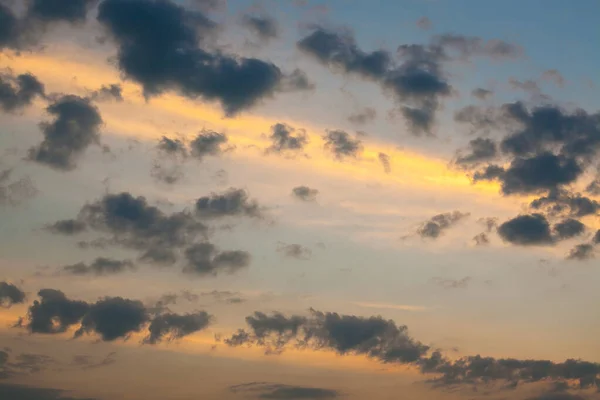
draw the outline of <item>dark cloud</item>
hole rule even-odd
[[[118,45],[117,64],[124,75],[142,85],[146,96],[158,95],[168,90],[174,90],[187,97],[215,101],[221,104],[227,116],[231,116],[256,104],[266,98],[272,97],[279,88],[284,73],[275,65],[258,59],[229,56],[206,45],[217,25],[199,11],[189,10],[169,0],[105,0],[99,5],[98,20],[107,30]]]
[[[26,176],[15,180],[11,179],[14,170],[10,168],[8,169],[0,170],[0,205],[16,206],[36,195],[38,191],[30,178]]]
[[[9,48],[16,48],[19,46],[21,31],[20,22],[17,16],[10,7],[2,2],[0,2],[0,49]]]
[[[190,143],[190,152],[193,158],[200,160],[207,156],[218,156],[225,152],[230,150],[232,148],[227,146],[228,140],[227,136],[225,134],[207,130],[202,130]]]
[[[174,156],[178,156],[187,157],[187,150],[186,145],[181,139],[175,138],[170,138],[164,135],[158,142],[157,149],[165,154]],[[201,147],[201,152],[203,146],[199,146]]]
[[[15,304],[19,304],[24,303],[26,295],[23,291],[13,284],[4,281],[0,281],[0,306],[8,308]]]
[[[315,201],[319,191],[318,189],[311,188],[307,186],[301,185],[303,186],[298,186],[293,188],[292,190],[292,194],[294,197],[303,201]]]
[[[122,88],[120,84],[110,84],[108,85],[104,85],[99,89],[93,92],[90,96],[92,100],[97,101],[107,101],[111,100],[119,102],[123,102]]]
[[[338,391],[329,389],[310,387],[288,385],[275,383],[261,382],[252,382],[228,387],[234,393],[242,393],[255,395],[260,399],[289,400],[309,400],[332,399],[342,396]]]
[[[461,220],[468,217],[471,213],[464,213],[457,211],[450,212],[436,215],[429,220],[423,223],[417,231],[418,235],[424,238],[430,238],[434,239],[439,237],[443,232],[453,226]]]
[[[67,392],[63,390],[37,387],[6,383],[0,383],[0,397],[4,399],[17,400],[96,400],[91,398],[78,398],[67,396]]]
[[[478,234],[473,237],[473,240],[477,246],[483,246],[489,244],[490,241],[487,233],[483,232]]]
[[[203,311],[181,315],[170,313],[163,314],[158,316],[153,319],[148,328],[149,334],[144,340],[144,343],[155,344],[165,339],[168,341],[176,340],[191,334],[202,330],[208,327],[212,321],[214,317]]]
[[[359,156],[363,149],[362,141],[354,138],[344,131],[340,130],[329,130],[323,137],[325,149],[332,153],[336,159],[341,160],[348,157],[355,158]]]
[[[303,260],[309,259],[312,255],[312,251],[308,248],[299,244],[293,244],[279,243],[278,246],[277,251],[287,257]]]
[[[451,87],[444,79],[441,62],[444,58],[444,50],[438,46],[406,45],[398,47],[398,53],[401,63],[396,65],[391,54],[383,50],[378,50],[368,53],[358,47],[353,36],[348,33],[340,33],[329,31],[323,28],[316,28],[313,32],[297,43],[298,48],[333,70],[355,75],[377,82],[385,92],[390,92],[400,105],[401,110],[414,134],[430,133],[434,121],[435,113],[439,107],[439,98],[451,95]]]
[[[36,97],[45,97],[45,87],[35,76],[29,73],[21,74],[16,77],[9,73],[0,74],[0,109],[6,112],[13,112],[21,110],[32,103]]]
[[[272,39],[277,38],[279,33],[279,28],[276,20],[268,15],[253,15],[247,14],[242,17],[242,24],[247,28],[261,40],[264,41],[268,41]]]
[[[390,156],[384,153],[380,152],[379,154],[378,152],[378,159],[380,163],[381,163],[384,169],[384,172],[387,174],[391,173],[391,165]]]
[[[597,230],[592,240],[594,244],[600,244],[600,229],[598,230]]]
[[[536,199],[530,203],[530,207],[535,210],[541,210],[550,215],[563,215],[575,217],[583,217],[589,215],[595,215],[600,209],[600,205],[597,201],[584,196],[578,193],[572,193],[562,189],[551,189],[547,195]]]
[[[43,289],[38,292],[39,300],[35,300],[29,308],[26,318],[20,321],[19,325],[26,328],[31,333],[51,334],[62,333],[72,326],[78,324],[83,317],[88,311],[89,307],[88,303],[81,301],[76,301],[68,299],[63,292],[53,289]]]
[[[375,120],[377,114],[375,108],[367,107],[362,110],[349,116],[348,119],[351,123],[358,125],[363,125],[372,121]]]
[[[41,127],[44,139],[40,145],[29,149],[29,159],[58,170],[68,171],[75,168],[79,159],[90,145],[99,143],[100,135],[100,129],[103,123],[102,119],[98,110],[88,99],[72,95],[65,95],[57,99],[46,109],[49,114],[55,117],[54,121],[42,123]]]
[[[520,245],[543,245],[552,244],[553,242],[550,226],[545,216],[541,214],[530,214],[526,215],[521,215],[505,222],[498,227],[498,233],[502,239],[513,244]]]
[[[28,16],[43,22],[57,22],[61,21],[73,23],[80,23],[85,21],[89,10],[99,0],[71,0],[67,1],[59,0],[29,0]]]
[[[469,141],[469,144],[467,154],[460,154],[456,159],[456,163],[460,165],[465,165],[475,164],[495,158],[497,154],[497,147],[495,142],[488,138],[477,138]]]
[[[103,257],[98,257],[89,265],[81,262],[79,263],[62,267],[62,272],[73,275],[93,275],[100,276],[118,274],[134,268],[134,264],[128,260],[115,260]]]
[[[290,73],[283,76],[280,84],[279,91],[283,92],[306,91],[310,91],[315,89],[316,85],[311,81],[306,73],[300,69],[296,68]]]
[[[81,325],[75,333],[75,337],[79,337],[85,333],[93,333],[97,334],[105,341],[113,341],[119,338],[127,338],[133,333],[141,331],[144,326],[149,320],[149,316],[145,307],[140,301],[125,299],[118,297],[107,297],[96,302],[90,305],[89,308],[81,320]]]
[[[558,239],[568,239],[580,235],[585,232],[585,225],[579,221],[571,218],[569,218],[557,223],[552,227]]]
[[[277,123],[271,127],[271,134],[269,137],[272,143],[267,149],[267,153],[274,152],[278,153],[289,152],[294,152],[303,150],[305,145],[308,143],[308,138],[305,131],[301,129],[296,129],[283,123]]]
[[[492,95],[494,93],[490,90],[485,89],[481,88],[477,88],[473,90],[472,89],[471,95],[475,97],[480,100],[485,100]]]
[[[250,264],[251,258],[250,254],[244,251],[219,251],[212,243],[198,243],[188,247],[185,251],[185,256],[187,261],[187,265],[184,269],[185,272],[201,275],[216,275],[222,272],[229,273],[233,273],[241,269],[246,267]]]
[[[231,346],[237,346],[245,344],[255,344],[264,346],[273,351],[282,351],[286,345],[295,342],[296,346],[304,348],[311,348],[315,350],[332,350],[342,355],[347,354],[362,354],[379,360],[383,362],[412,363],[417,361],[428,351],[428,347],[414,340],[408,335],[406,326],[397,326],[392,320],[386,320],[381,317],[372,317],[368,318],[334,313],[324,313],[312,309],[309,317],[298,316],[286,317],[278,312],[271,315],[257,312],[245,319],[249,327],[249,331],[241,330],[224,341]]]
[[[196,212],[200,217],[209,219],[214,218],[237,216],[257,217],[261,217],[260,208],[256,200],[250,199],[247,191],[243,189],[230,188],[221,193],[213,193],[207,196],[200,197],[196,202],[195,207]]]
[[[68,219],[64,220],[60,220],[54,223],[50,224],[45,227],[48,231],[53,233],[65,235],[75,235],[85,231],[87,228],[86,224],[82,221],[74,219]]]
[[[449,51],[458,53],[459,57],[466,60],[473,56],[480,56],[489,57],[493,59],[515,59],[523,56],[523,50],[518,46],[498,39],[494,39],[486,41],[477,37],[472,37],[454,34],[439,35],[434,37],[433,42],[438,45]]]
[[[595,257],[595,250],[592,244],[585,243],[583,244],[579,244],[572,248],[567,255],[567,260],[585,260],[590,259]]]

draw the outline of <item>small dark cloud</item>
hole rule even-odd
[[[287,257],[291,258],[295,258],[300,260],[304,260],[309,259],[312,255],[312,251],[308,248],[299,244],[294,244],[278,243],[277,251]]]
[[[278,91],[283,75],[282,71],[274,64],[259,59],[231,56],[209,45],[216,31],[217,24],[204,15],[202,11],[187,9],[173,1],[105,0],[99,6],[97,19],[118,46],[116,61],[119,68],[125,77],[141,84],[147,97],[155,96],[167,91],[173,91],[190,98],[198,98],[219,103],[227,116],[232,116],[272,96]]]
[[[274,18],[267,15],[253,15],[247,14],[242,17],[242,24],[254,34],[261,40],[265,42],[278,37],[279,33],[279,27],[277,22]]]
[[[0,306],[8,308],[15,304],[19,304],[24,303],[26,295],[23,291],[13,284],[4,281],[0,281]]]
[[[282,92],[309,91],[314,90],[316,86],[310,79],[306,73],[300,69],[296,68],[292,72],[288,74],[284,74],[281,80],[280,86],[278,90]]]
[[[583,244],[579,244],[572,248],[569,252],[566,257],[569,260],[587,260],[595,257],[595,250],[592,244],[585,243]]]
[[[459,153],[455,162],[459,165],[470,165],[477,164],[483,161],[488,161],[495,158],[497,156],[498,152],[496,143],[492,140],[488,138],[477,138],[470,141],[468,147],[466,154]]]
[[[477,88],[473,90],[472,89],[471,95],[475,97],[480,100],[485,100],[494,94],[491,90],[484,89],[482,88]]]
[[[333,154],[336,159],[342,160],[348,157],[352,158],[356,158],[359,156],[363,149],[362,141],[354,138],[346,132],[341,130],[329,130],[323,137],[325,142],[324,147],[325,149]]]
[[[9,73],[4,73],[0,75],[0,109],[6,112],[14,112],[19,111],[31,104],[36,97],[45,97],[45,89],[43,84],[33,75],[29,73],[21,74],[16,77]],[[2,34],[0,31],[0,38]]]
[[[281,384],[264,382],[252,382],[228,387],[232,393],[240,393],[249,394],[260,399],[287,400],[310,400],[333,399],[340,397],[341,395],[338,391],[329,389]]]
[[[61,268],[62,272],[73,275],[90,275],[101,276],[118,274],[134,268],[134,264],[129,260],[118,260],[102,257],[98,257],[90,264],[80,262],[80,263],[65,266]]]
[[[506,241],[513,244],[526,246],[529,245],[548,245],[554,242],[551,232],[550,226],[545,216],[541,214],[529,214],[518,216],[501,224],[497,230],[501,238]]]
[[[568,239],[580,235],[585,232],[585,225],[576,219],[569,218],[555,224],[553,227],[553,230],[559,240]]]
[[[176,340],[205,329],[209,326],[214,317],[203,311],[181,315],[170,313],[162,314],[154,318],[148,327],[149,335],[144,339],[144,343],[155,344],[164,340],[171,341]]]
[[[271,134],[269,137],[272,143],[266,150],[267,153],[275,152],[278,153],[302,151],[308,142],[308,138],[305,131],[301,129],[297,129],[283,123],[277,123],[271,127]]]
[[[292,195],[299,200],[311,202],[316,200],[319,190],[302,185],[303,186],[297,186],[292,189]]]
[[[38,194],[38,191],[30,178],[26,176],[18,179],[11,179],[14,170],[10,168],[8,169],[0,170],[0,205],[12,206],[16,206]]]
[[[375,108],[367,107],[362,110],[349,116],[348,119],[351,123],[358,125],[364,125],[375,120],[377,114]]]
[[[122,88],[120,84],[110,84],[108,85],[104,85],[99,89],[92,92],[90,98],[95,101],[114,101],[121,102],[123,101]]]
[[[232,149],[228,145],[227,147],[228,139],[225,134],[207,130],[202,130],[190,143],[190,153],[195,159],[202,160],[207,156],[218,156]]]
[[[427,17],[422,17],[418,19],[416,23],[417,27],[423,30],[429,30],[432,28],[432,24],[431,20]]]
[[[187,157],[187,148],[185,143],[181,139],[177,138],[170,138],[164,135],[158,142],[156,148],[161,152],[167,155],[174,156],[178,156]]]
[[[446,289],[458,289],[467,288],[472,279],[472,278],[468,276],[458,280],[452,279],[447,279],[436,277],[432,279],[434,283]]]
[[[434,37],[433,42],[438,45],[449,51],[458,53],[461,58],[466,60],[474,56],[482,56],[497,60],[506,59],[515,59],[520,57],[524,54],[523,49],[516,45],[497,39],[488,40],[486,41],[480,38],[453,34],[442,34]]]
[[[250,199],[247,191],[243,189],[230,188],[221,193],[213,193],[207,196],[200,197],[196,202],[195,207],[196,214],[202,218],[210,219],[215,218],[238,216],[254,217],[257,218],[261,217],[260,208],[256,200]]]
[[[45,229],[52,233],[66,235],[75,235],[85,231],[88,228],[84,222],[74,219],[67,219],[65,220],[60,220],[52,224],[46,225]]]
[[[99,144],[100,134],[100,129],[103,123],[102,119],[98,110],[88,99],[72,95],[65,95],[57,99],[46,109],[49,114],[56,118],[51,122],[45,122],[40,125],[44,138],[41,144],[29,149],[29,158],[34,161],[58,170],[67,171],[75,168],[78,161],[89,146],[93,144]]]
[[[423,223],[417,231],[418,235],[424,238],[430,238],[434,239],[439,237],[444,231],[450,228],[463,219],[468,217],[471,213],[463,213],[459,211],[450,212],[436,215],[429,220]]]
[[[378,159],[379,161],[382,165],[384,169],[384,172],[387,174],[391,173],[391,165],[390,156],[384,153],[380,152],[378,155]]]
[[[473,237],[473,242],[474,240],[475,245],[479,246],[483,246],[489,244],[490,241],[489,238],[488,234],[484,232],[478,234]]]
[[[183,271],[200,275],[216,275],[220,273],[233,273],[248,266],[251,260],[250,254],[244,251],[219,251],[213,244],[205,242],[192,245],[185,250],[185,256],[187,264]]]
[[[549,191],[547,195],[536,199],[530,203],[530,207],[535,210],[541,210],[550,215],[555,216],[562,215],[576,217],[583,217],[589,215],[595,215],[600,209],[600,203],[588,197],[584,196],[579,193],[572,193],[563,189],[554,189]]]
[[[600,244],[600,229],[598,230],[597,230],[592,240],[593,243],[596,244]]]

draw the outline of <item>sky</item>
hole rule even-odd
[[[434,0],[373,1],[75,0],[0,0],[0,400],[234,400],[239,399],[600,400],[600,272],[596,257],[600,250],[600,103],[599,2]]]

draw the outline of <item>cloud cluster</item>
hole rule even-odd
[[[454,211],[452,212],[438,214],[432,217],[418,228],[417,233],[420,237],[427,238],[436,239],[446,230],[450,228],[460,221],[468,217],[471,213],[463,213],[459,211]]]
[[[170,313],[160,313],[153,315],[150,311],[142,302],[118,297],[106,297],[94,302],[88,302],[70,299],[61,291],[53,289],[43,289],[38,292],[39,300],[35,300],[29,308],[26,316],[19,321],[18,326],[27,329],[30,333],[41,334],[57,334],[66,332],[71,328],[75,328],[74,337],[79,337],[85,334],[93,334],[98,336],[104,341],[113,341],[119,339],[127,339],[133,334],[141,332],[147,327],[148,335],[143,339],[143,343],[155,344],[164,339],[169,340],[176,340],[207,328],[212,321],[212,317],[203,311],[182,315]]]
[[[29,73],[19,75],[15,77],[10,73],[2,73],[0,76],[0,109],[6,112],[15,112],[21,110],[32,103],[36,97],[45,98],[45,87],[35,76]]]
[[[283,123],[277,123],[271,127],[271,134],[269,138],[272,144],[266,149],[266,153],[273,153],[286,154],[295,153],[303,150],[305,145],[308,143],[308,137],[304,130],[295,128]]]
[[[324,144],[324,148],[331,153],[332,153],[335,158],[340,161],[349,158],[357,158],[363,150],[363,145],[361,140],[354,138],[346,132],[341,130],[330,130],[323,136]]]

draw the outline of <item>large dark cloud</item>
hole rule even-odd
[[[212,321],[214,317],[203,311],[182,315],[171,313],[165,313],[154,318],[148,328],[149,334],[144,340],[145,343],[154,344],[159,342],[165,339],[169,341],[179,339],[188,335],[202,330],[208,327]]]
[[[185,272],[201,275],[216,275],[223,272],[229,273],[233,273],[248,266],[251,260],[251,256],[248,252],[237,250],[220,251],[211,243],[198,243],[191,246],[185,250],[185,257],[187,261],[187,265],[184,269]]]
[[[99,5],[98,20],[106,29],[118,45],[117,64],[124,75],[142,85],[146,96],[157,95],[168,90],[174,90],[190,98],[199,98],[220,103],[227,115],[233,115],[256,104],[263,99],[273,96],[279,89],[284,75],[276,65],[254,58],[234,57],[212,49],[208,44],[210,35],[214,33],[216,24],[199,11],[188,10],[169,0],[105,0]]]
[[[325,149],[332,153],[336,159],[341,160],[349,157],[354,158],[358,157],[363,150],[363,146],[361,140],[354,138],[346,132],[341,130],[330,130],[323,137]]]
[[[498,233],[502,239],[513,244],[522,245],[545,245],[553,243],[553,239],[550,225],[546,218],[541,214],[530,214],[526,215],[521,215],[505,222],[498,227]]]
[[[19,304],[24,303],[26,295],[23,291],[13,284],[4,281],[0,281],[0,306],[8,308],[15,304]]]
[[[58,290],[52,289],[43,289],[38,292],[39,300],[35,300],[29,308],[26,318],[21,320],[19,325],[26,328],[32,333],[51,334],[62,333],[72,326],[78,324],[83,317],[89,310],[89,304],[85,302],[68,299],[64,293]]]
[[[16,77],[9,73],[0,74],[0,109],[6,112],[11,112],[18,111],[31,104],[36,97],[45,97],[45,87],[35,76],[29,73],[21,74]]]
[[[297,129],[283,123],[277,123],[271,127],[271,134],[269,137],[272,143],[266,150],[267,153],[275,152],[276,153],[289,153],[303,150],[305,145],[308,143],[308,138],[305,131],[301,129]]]
[[[97,257],[92,263],[88,264],[82,262],[75,264],[62,267],[62,272],[73,275],[92,275],[101,276],[118,274],[134,268],[134,264],[128,260],[116,260],[104,257]]]
[[[234,393],[241,393],[255,395],[260,399],[287,400],[311,400],[332,399],[340,397],[341,393],[335,390],[313,387],[290,385],[276,383],[260,382],[251,382],[228,387]]]
[[[421,225],[417,231],[418,235],[424,238],[430,238],[434,239],[439,237],[444,231],[450,228],[463,219],[468,217],[471,213],[463,213],[459,211],[447,212],[449,213],[438,214],[432,217]]]
[[[224,342],[230,346],[256,345],[266,348],[268,352],[280,352],[291,346],[305,349],[334,351],[341,355],[348,354],[356,354],[365,355],[383,363],[409,364],[418,367],[422,373],[433,377],[428,381],[437,386],[452,386],[464,384],[473,386],[479,384],[488,386],[496,381],[513,387],[520,383],[577,381],[577,387],[583,389],[596,387],[600,373],[600,364],[578,360],[569,359],[563,362],[540,360],[501,359],[476,355],[451,360],[447,358],[438,350],[431,349],[409,335],[407,326],[399,326],[390,320],[386,320],[379,316],[373,317],[363,317],[319,312],[311,309],[308,316],[295,315],[289,316],[279,313],[268,314],[257,312],[246,318],[248,330],[240,329]]]
[[[93,334],[98,336],[104,341],[113,341],[119,339],[128,339],[132,334],[139,333],[148,328],[148,334],[141,342],[154,345],[164,339],[171,341],[179,339],[206,328],[212,321],[213,317],[203,311],[180,315],[167,311],[166,307],[155,307],[149,308],[139,301],[117,297],[106,297],[94,302],[87,302],[68,299],[63,292],[52,289],[43,289],[38,294],[42,300],[36,301],[29,307],[28,315],[20,320],[19,326],[27,328],[31,333],[53,334],[62,333],[73,327],[77,328],[74,334],[75,339],[85,334]]]
[[[300,347],[305,347],[317,350],[332,350],[340,354],[362,354],[386,362],[411,363],[417,361],[428,351],[428,347],[414,340],[408,335],[406,326],[397,326],[392,320],[386,320],[381,317],[372,317],[368,318],[332,313],[325,313],[310,309],[311,313],[308,317],[300,316],[287,317],[279,313],[269,315],[257,312],[245,319],[249,327],[249,331],[241,330],[224,341],[231,346],[238,346],[246,344],[256,344],[264,346],[271,351],[282,351],[286,345],[292,343]]]
[[[99,143],[100,135],[100,129],[103,123],[99,110],[88,99],[72,95],[66,95],[59,98],[46,108],[47,112],[55,118],[52,122],[41,123],[41,127],[44,139],[40,145],[34,147],[29,150],[29,159],[58,170],[68,171],[75,168],[79,159],[90,145]]]
[[[231,188],[221,193],[213,193],[207,196],[200,197],[196,202],[195,209],[197,214],[203,218],[213,218],[237,216],[260,217],[261,215],[260,207],[256,201],[249,198],[247,191],[242,189]]]

